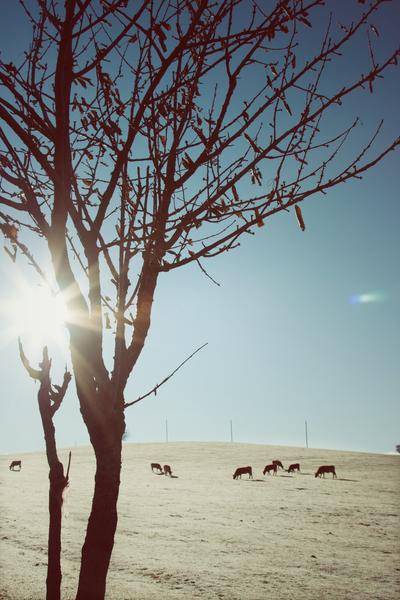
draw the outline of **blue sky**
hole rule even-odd
[[[399,237],[400,215],[398,178],[399,152],[392,154],[362,180],[333,189],[328,195],[311,198],[302,205],[306,231],[300,232],[293,213],[274,216],[255,236],[244,236],[239,249],[207,262],[207,270],[222,286],[214,286],[197,268],[188,267],[162,275],[156,294],[151,330],[136,372],[127,386],[126,399],[131,400],[149,390],[203,342],[209,344],[153,396],[126,411],[129,442],[164,441],[167,418],[170,440],[229,441],[229,422],[232,418],[235,441],[304,446],[304,419],[308,419],[309,446],[379,452],[391,451],[400,440],[400,386],[399,379],[400,327]],[[44,444],[36,398],[37,385],[28,378],[19,360],[17,342],[2,335],[0,426],[0,452],[18,452],[42,449]],[[395,68],[373,95],[359,96],[348,103],[338,115],[350,120],[355,110],[371,130],[382,115],[386,118],[385,140],[399,132],[399,70]],[[72,388],[56,417],[57,437],[60,448],[89,443]],[[0,259],[0,303],[9,295],[14,266],[4,252]],[[388,46],[395,43],[397,29],[390,11],[379,25],[386,31]],[[66,357],[53,348],[55,380],[61,377]],[[353,54],[336,73],[338,81],[358,54]],[[353,296],[371,294],[369,302],[352,303]]]

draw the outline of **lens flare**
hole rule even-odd
[[[351,304],[372,304],[384,302],[386,299],[386,294],[381,291],[376,291],[372,292],[369,292],[361,294],[356,294],[352,295],[350,300]]]

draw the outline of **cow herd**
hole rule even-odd
[[[276,475],[279,468],[288,473],[300,472],[300,463],[291,463],[286,470],[280,460],[273,460],[271,463],[266,465],[263,470],[263,475],[270,474]],[[153,473],[166,476],[173,477],[171,466],[166,464],[162,466],[158,463],[151,463],[151,469]],[[334,465],[321,465],[315,473],[315,477],[325,477],[325,473],[331,473],[333,478],[337,478],[335,467]],[[253,479],[253,471],[251,466],[247,466],[243,467],[238,467],[235,471],[233,475],[234,480],[241,478],[244,475],[248,475],[248,479]],[[22,466],[21,460],[13,460],[8,468],[11,470],[21,470]]]
[[[271,463],[266,465],[263,470],[263,475],[269,474],[277,475],[278,469],[282,469],[288,473],[300,472],[300,463],[296,463],[290,464],[286,470],[280,460],[273,460]],[[317,470],[314,477],[325,477],[325,473],[331,473],[333,478],[337,478],[335,467],[334,465],[321,465]],[[241,480],[242,475],[248,475],[248,479],[253,479],[253,471],[251,466],[247,466],[243,467],[238,467],[235,471],[233,475],[233,479],[235,480],[240,478]]]
[[[273,460],[271,463],[266,465],[263,470],[263,475],[270,474],[276,475],[279,469],[280,469],[288,473],[300,472],[300,463],[291,463],[286,470],[280,460]],[[151,463],[151,469],[153,473],[160,475],[168,475],[172,477],[172,471],[170,465],[165,465],[162,467],[160,463]],[[251,466],[247,466],[243,467],[238,467],[233,474],[233,480],[241,479],[242,475],[247,475],[249,479],[253,479],[253,471]],[[314,477],[325,477],[325,473],[331,473],[333,478],[337,478],[334,465],[321,465],[317,470]]]

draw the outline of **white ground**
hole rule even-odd
[[[398,600],[400,596],[400,456],[243,444],[169,443],[165,444],[125,444],[124,451],[118,530],[108,579],[107,600],[193,600],[197,599],[256,600]],[[0,457],[1,544],[0,549],[0,599],[5,600],[43,600],[46,571],[48,469],[43,453]],[[63,600],[73,600],[78,578],[80,552],[90,505],[94,466],[91,449],[73,449],[70,484],[64,507],[63,534]],[[292,476],[281,471],[277,476],[262,476],[262,468],[273,459],[280,459],[285,464],[300,461],[302,472]],[[150,462],[169,463],[177,477],[172,479],[151,473]],[[320,464],[335,464],[338,478],[315,479],[314,472]],[[253,465],[254,480],[232,480],[236,466]],[[22,459],[22,472],[9,472],[8,466],[12,458]],[[66,461],[67,450],[61,453]]]

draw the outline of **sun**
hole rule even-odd
[[[39,286],[30,290],[28,299],[21,298],[21,304],[18,308],[17,312],[19,315],[21,330],[31,337],[43,338],[42,341],[47,337],[58,338],[61,333],[65,328],[66,314],[66,310],[62,300],[61,295],[52,295],[48,289]]]
[[[19,281],[13,298],[2,304],[2,312],[6,313],[8,336],[12,338],[19,337],[32,348],[38,348],[55,343],[62,348],[67,348],[68,338],[66,326],[67,316],[66,308],[61,294],[53,294],[47,286],[43,285],[30,286],[25,281]]]

